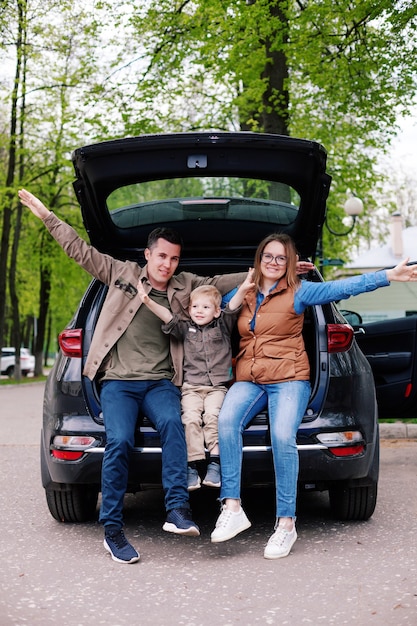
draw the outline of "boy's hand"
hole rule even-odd
[[[253,282],[254,268],[249,268],[247,275],[243,283],[241,284],[240,289],[244,291],[245,293],[254,288],[255,287],[255,283]]]
[[[148,294],[145,292],[142,281],[140,280],[139,279],[137,286],[138,295],[143,303],[146,304],[148,303],[150,299]]]

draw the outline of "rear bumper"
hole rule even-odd
[[[310,490],[318,489],[323,490],[335,482],[357,481],[368,477],[375,451],[374,445],[368,445],[361,455],[346,457],[336,457],[322,444],[297,445],[300,463],[299,478],[300,486]],[[42,472],[44,488],[48,483],[73,484],[101,484],[101,469],[104,453],[103,446],[85,450],[82,458],[77,461],[64,461],[55,459],[50,453],[44,455],[48,472]],[[129,473],[129,491],[137,491],[143,483],[159,485],[161,481],[161,449],[157,447],[136,447],[131,455]],[[243,451],[242,486],[274,485],[274,474],[272,462],[272,454],[270,446],[244,446]]]

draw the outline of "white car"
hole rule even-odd
[[[1,374],[12,377],[14,373],[15,363],[15,347],[3,347],[1,354]],[[35,365],[35,357],[30,352],[29,348],[21,348],[20,353],[20,362],[21,372],[24,377],[34,373]]]

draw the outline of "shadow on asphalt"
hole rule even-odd
[[[141,524],[150,527],[154,526],[159,529],[165,517],[165,512],[163,492],[161,488],[148,488],[136,494],[129,494],[125,495],[124,517],[127,525],[134,524],[139,520]],[[269,529],[275,518],[275,491],[273,487],[262,487],[245,488],[242,492],[242,503],[246,513],[253,524],[261,527],[266,525]],[[190,502],[194,519],[204,533],[211,532],[218,517],[220,508],[219,498],[219,490],[204,487],[190,493]],[[297,509],[298,523],[304,525],[327,522],[332,520],[327,492],[303,492],[298,496]]]

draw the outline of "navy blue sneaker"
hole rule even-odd
[[[163,526],[163,530],[174,533],[189,536],[199,536],[200,532],[198,526],[193,521],[191,517],[191,510],[187,507],[181,507],[183,508],[178,508],[168,511],[166,520]]]
[[[139,561],[140,555],[127,540],[122,529],[118,529],[114,530],[106,530],[103,544],[105,549],[110,553],[113,560],[117,562],[129,564]]]

